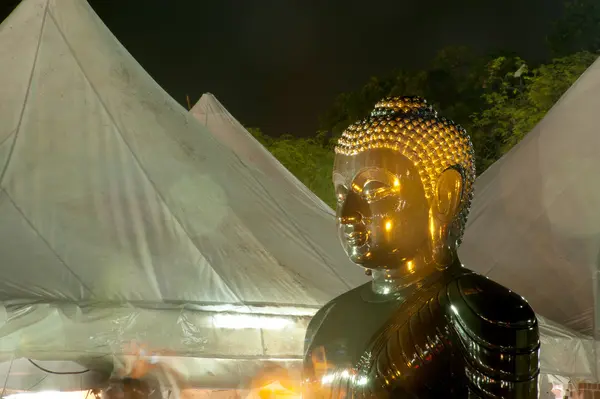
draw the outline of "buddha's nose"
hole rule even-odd
[[[353,193],[349,193],[346,199],[343,204],[341,204],[338,210],[338,223],[342,225],[356,225],[360,224],[363,220],[363,216],[361,212],[361,204],[358,196]]]

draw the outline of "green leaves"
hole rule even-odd
[[[487,107],[482,111],[473,115],[473,125],[477,143],[476,153],[482,154],[484,158],[482,167],[487,167],[521,140],[542,118],[595,59],[595,55],[587,52],[583,52],[556,59],[529,72],[521,59],[510,60],[500,57],[488,63],[488,82],[494,88],[481,96]],[[510,69],[519,70],[524,73],[516,74]]]
[[[574,53],[583,51],[596,52],[600,50],[600,3],[596,0],[570,0],[565,2],[563,17],[556,22],[553,30],[548,39],[548,43],[555,57],[563,57]]]
[[[284,135],[278,138],[271,138],[265,135],[258,128],[249,128],[248,131],[256,138],[294,175],[315,194],[330,206],[335,207],[334,191],[331,177],[333,164],[334,152],[327,145],[328,141],[324,133],[318,133],[315,137],[299,138],[288,135]]]

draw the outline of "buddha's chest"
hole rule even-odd
[[[320,365],[323,373],[327,369],[343,370],[355,368],[368,349],[370,344],[384,326],[390,323],[391,317],[402,305],[402,301],[391,301],[383,303],[361,303],[360,309],[348,309],[343,304],[339,304],[331,309],[317,331],[310,346],[308,354],[314,365]]]
[[[306,397],[368,397],[377,392],[377,398],[384,392],[400,389],[416,392],[422,389],[432,390],[431,383],[439,380],[439,375],[452,376],[449,362],[453,352],[449,343],[449,327],[446,318],[436,305],[443,285],[435,285],[415,291],[399,300],[377,303],[362,302],[346,298],[327,309],[309,347],[305,360],[307,389],[313,394]]]

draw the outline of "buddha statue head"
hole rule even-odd
[[[346,253],[353,262],[369,270],[396,270],[410,274],[429,265],[444,269],[457,260],[456,251],[462,237],[472,197],[475,177],[474,155],[471,141],[465,130],[448,119],[438,117],[437,112],[423,99],[416,97],[395,97],[382,99],[368,117],[349,126],[343,133],[336,146],[333,179],[337,200],[337,219],[339,236]]]

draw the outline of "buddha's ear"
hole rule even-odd
[[[463,188],[464,183],[462,175],[459,171],[453,168],[449,168],[442,173],[437,180],[432,204],[437,217],[439,219],[446,222],[450,222],[454,220],[459,210],[462,198]]]

